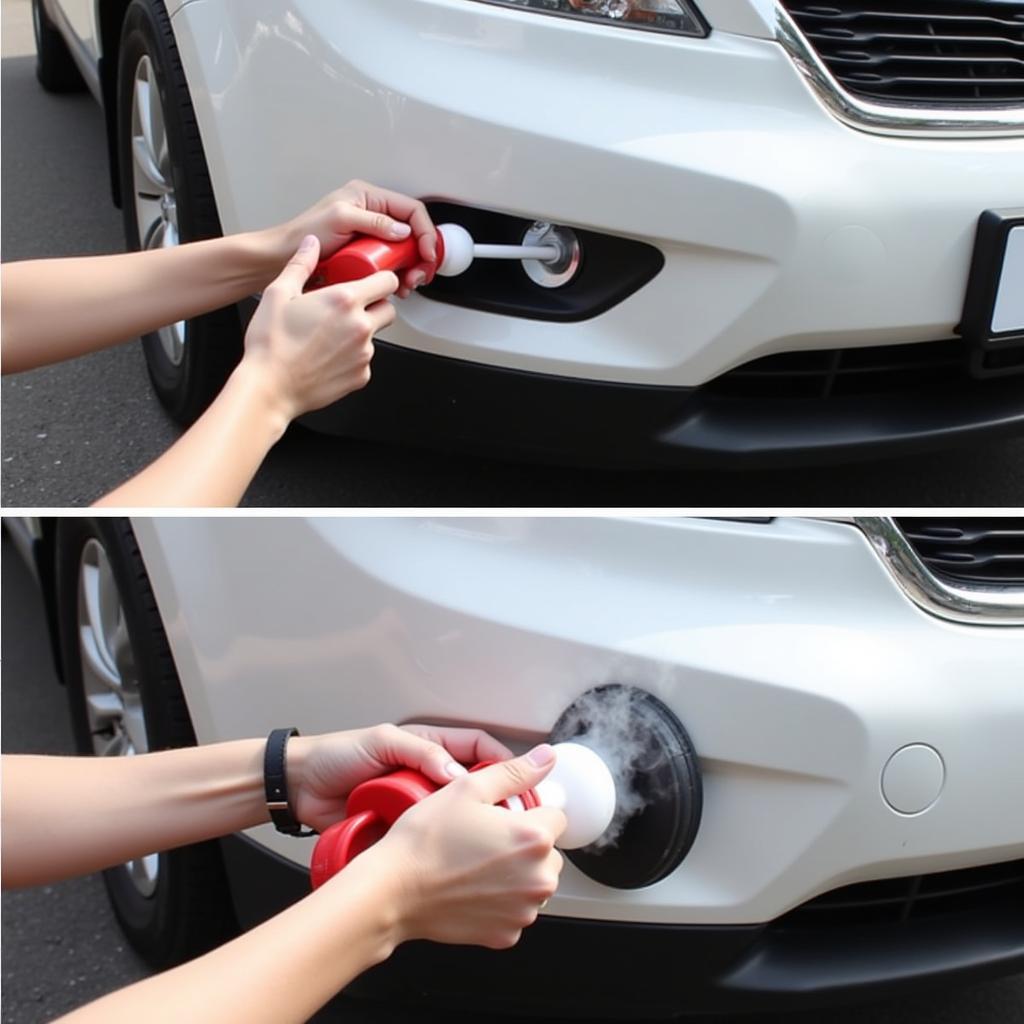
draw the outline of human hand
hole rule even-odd
[[[413,767],[441,785],[466,774],[463,764],[511,758],[512,754],[505,746],[481,730],[410,725],[401,727],[386,724],[367,728],[306,737],[295,737],[289,741],[287,763],[289,796],[297,818],[320,832],[344,816],[346,797],[356,785],[396,769]]]
[[[545,744],[524,755],[459,778],[408,809],[370,851],[358,857],[335,878],[342,878],[356,866],[359,872],[377,872],[397,887],[394,898],[395,942],[420,939],[457,944],[475,944],[497,949],[513,947],[556,889],[564,861],[553,845],[567,824],[562,810],[540,807],[520,812],[494,806],[497,802],[536,786],[548,773],[556,760],[553,749]]]
[[[315,235],[306,238],[277,278],[264,289],[262,298],[246,332],[242,371],[258,374],[270,395],[272,404],[289,421],[304,412],[318,409],[369,383],[374,334],[393,322],[396,313],[388,298],[398,288],[398,279],[392,272],[381,272],[363,279],[303,294],[303,288],[318,260],[320,248]]]
[[[354,180],[331,193],[287,223],[272,230],[282,263],[290,257],[303,237],[312,233],[318,238],[323,256],[330,256],[356,234],[364,234],[390,241],[405,239],[412,232],[417,238],[422,262],[402,272],[398,294],[403,299],[415,288],[431,279],[436,269],[436,231],[424,204],[414,198],[358,180]]]

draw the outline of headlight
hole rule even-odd
[[[478,0],[497,5],[589,21],[691,36],[707,36],[708,29],[694,5],[687,0]]]

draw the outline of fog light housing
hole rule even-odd
[[[527,230],[523,237],[523,246],[542,246],[553,245],[560,253],[554,261],[523,260],[522,265],[529,278],[542,287],[547,288],[557,288],[567,284],[575,277],[580,267],[581,257],[581,247],[576,233],[568,227],[554,225],[543,221],[537,221]]]
[[[661,271],[665,262],[661,251],[647,243],[575,227],[570,227],[446,202],[428,201],[427,206],[434,223],[457,223],[466,228],[474,239],[493,244],[523,245],[525,239],[544,235],[545,243],[564,247],[564,256],[556,262],[554,273],[543,263],[534,269],[528,260],[475,260],[466,272],[456,277],[436,276],[430,284],[417,289],[420,297],[501,315],[559,322],[576,322],[600,315],[637,291]]]

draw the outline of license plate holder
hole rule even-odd
[[[975,377],[1005,376],[1024,373],[1024,207],[1012,209],[986,210],[979,219],[960,332],[971,349],[971,370]]]

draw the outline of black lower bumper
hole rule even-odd
[[[902,925],[829,927],[790,926],[783,923],[729,927],[639,924],[542,917],[512,950],[500,951],[417,942],[400,947],[390,960],[359,978],[348,990],[355,995],[458,1009],[594,1019],[667,1018],[685,1013],[784,1010],[893,997],[1024,970],[1024,916],[1015,902]],[[241,922],[249,927],[309,892],[306,872],[249,841],[234,837],[224,842],[228,873]]]
[[[540,461],[611,467],[633,467],[701,465],[720,468],[837,462],[909,454],[931,448],[950,447],[1000,435],[1024,435],[1024,386],[1019,378],[978,381],[966,378],[954,393],[889,394],[818,399],[733,397],[705,388],[672,388],[593,381],[517,371],[433,355],[378,342],[370,386],[334,405],[304,417],[303,422],[317,431]]]

